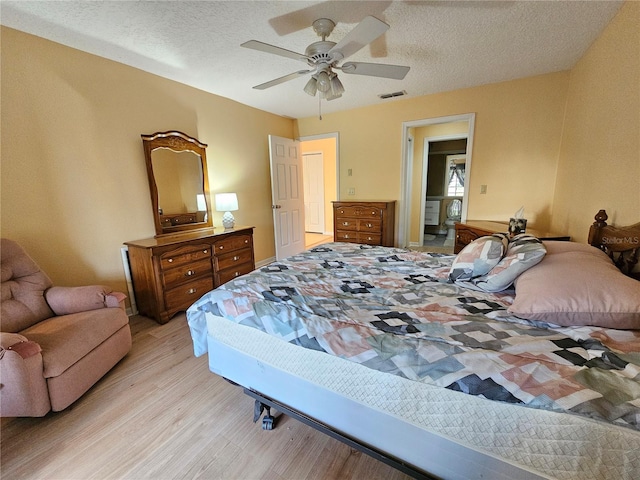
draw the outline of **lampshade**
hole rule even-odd
[[[317,91],[317,80],[313,77],[311,77],[304,88],[304,92],[311,96],[315,96]]]
[[[331,80],[327,72],[325,71],[321,71],[317,76],[317,89],[322,92],[324,93],[328,92],[331,88]]]
[[[223,216],[222,223],[225,229],[232,229],[235,224],[235,220],[233,214],[230,212],[238,210],[238,206],[237,195],[234,193],[222,193],[215,195],[216,210],[225,212]]]
[[[340,97],[345,90],[343,85],[336,74],[334,74],[331,78],[330,87],[331,85],[331,96],[336,98]]]
[[[216,210],[219,211],[225,212],[238,210],[238,204],[237,197],[236,193],[221,193],[215,195]]]

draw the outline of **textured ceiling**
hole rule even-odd
[[[159,75],[276,114],[297,118],[318,115],[318,99],[303,93],[306,76],[263,90],[255,90],[253,86],[307,68],[306,63],[239,47],[241,43],[253,39],[302,53],[309,44],[319,39],[310,26],[315,19],[325,17],[338,23],[328,40],[338,42],[367,15],[372,15],[392,26],[384,35],[348,59],[354,61],[406,65],[412,68],[404,80],[381,79],[356,75],[339,74],[346,91],[341,98],[328,102],[322,100],[322,112],[327,113],[395,100],[381,100],[377,95],[404,90],[413,97],[568,69],[574,65],[619,9],[621,1],[575,1],[558,0],[536,1],[328,1],[322,2],[276,1],[17,1],[2,0],[0,4],[0,22],[4,25]]]

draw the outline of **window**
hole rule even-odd
[[[456,168],[452,167],[449,171],[449,177],[450,179],[448,184],[447,193],[448,196],[463,196],[464,192],[464,185],[460,181],[460,176],[456,172]],[[464,178],[464,164],[462,169],[460,169],[462,174],[462,178]]]

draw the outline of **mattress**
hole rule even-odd
[[[246,387],[262,393],[364,442],[401,459],[422,470],[443,478],[460,479],[484,478],[499,479],[551,478],[564,479],[636,479],[640,470],[640,434],[636,431],[576,416],[496,402],[424,384],[370,369],[359,364],[287,343],[250,327],[236,324],[215,315],[199,312],[200,318],[191,318],[190,323],[205,322],[207,346],[199,346],[209,351],[209,367],[212,372]],[[253,413],[247,411],[247,422]]]
[[[633,332],[604,332],[591,328],[552,328],[510,317],[506,312],[514,293],[486,294],[464,290],[445,281],[451,258],[379,247],[330,244],[263,268],[207,294],[187,311],[196,356],[208,352],[211,371],[281,402],[433,474],[448,478],[607,478],[635,478],[640,470],[640,442],[638,392],[624,390],[638,384],[629,378],[637,363],[631,353],[618,365],[616,353],[593,337],[635,338]],[[608,384],[623,386],[613,395],[602,386]],[[577,379],[598,378],[600,385]]]

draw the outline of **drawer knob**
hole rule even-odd
[[[225,247],[221,245],[220,247],[219,245],[219,249],[221,250]]]
[[[340,210],[340,213],[343,214],[344,214],[344,210]]]
[[[367,240],[371,241],[372,239],[372,237],[367,237]]]
[[[239,272],[236,271],[234,274],[234,277],[238,277],[239,276]]]
[[[195,271],[193,270],[188,270],[185,274],[185,276],[191,276],[195,274]]]
[[[202,253],[207,254],[208,253],[208,249],[206,249],[202,251],[204,252]]]
[[[345,233],[344,238],[349,238],[349,236],[350,235],[346,234]]]
[[[239,260],[241,258],[238,256],[234,256],[233,259],[235,261]]]
[[[187,292],[187,294],[192,294],[196,293],[197,289],[193,288],[190,288]]]
[[[248,239],[247,239],[243,242],[246,244],[248,244]]]
[[[371,212],[372,215],[376,215],[376,212],[374,211]]]
[[[373,228],[373,224],[372,223],[368,223],[365,225],[369,228]]]
[[[343,222],[343,226],[348,226],[349,224],[349,222]]]
[[[171,259],[170,257],[168,260],[168,263],[172,263],[173,261],[172,257]]]

